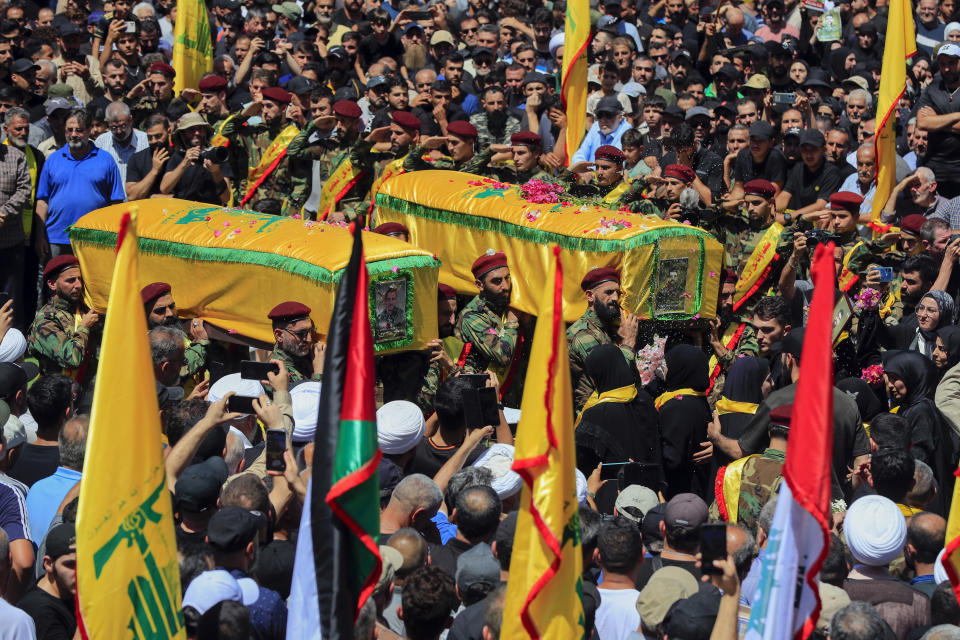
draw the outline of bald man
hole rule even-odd
[[[908,521],[907,535],[904,556],[908,566],[914,569],[916,576],[910,580],[910,585],[928,596],[932,595],[937,586],[933,575],[936,558],[940,550],[944,547],[947,520],[936,514],[928,512],[922,512],[911,517]]]

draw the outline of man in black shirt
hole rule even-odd
[[[37,637],[46,640],[72,640],[76,631],[76,623],[74,600],[76,592],[76,532],[74,523],[61,523],[51,529],[46,538],[46,553],[43,558],[45,574],[36,585],[19,600],[17,606],[31,616],[36,626]]]
[[[230,186],[227,180],[232,179],[233,175],[227,158],[226,149],[222,147],[209,147],[209,138],[213,128],[197,113],[188,113],[180,118],[174,136],[175,149],[166,165],[166,170],[160,182],[160,193],[171,194],[177,198],[219,205],[229,202]],[[203,155],[211,152],[223,154],[222,160],[217,162]]]
[[[960,44],[947,42],[940,49],[937,56],[937,62],[940,72],[923,91],[917,103],[917,127],[929,133],[927,152],[922,159],[922,164],[934,171],[941,186],[941,195],[949,199],[960,195],[960,134],[957,129],[960,118],[960,99],[955,99],[960,88]]]
[[[801,161],[790,170],[784,188],[776,197],[776,206],[779,211],[792,209],[794,217],[826,208],[830,196],[839,189],[841,182],[838,171],[834,165],[826,161],[825,150],[825,140],[823,134],[817,129],[803,130],[800,136],[800,151]]]
[[[786,159],[782,152],[774,147],[772,126],[767,121],[758,121],[749,126],[749,147],[739,152],[735,161],[732,178],[731,199],[740,200],[743,196],[743,185],[754,179],[765,179],[782,189],[786,179]]]
[[[133,154],[128,162],[125,189],[128,201],[148,198],[160,193],[160,182],[165,173],[171,150],[170,139],[170,123],[166,116],[158,113],[148,117],[144,124],[144,129],[147,135],[149,147]]]

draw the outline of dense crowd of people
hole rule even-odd
[[[676,322],[644,321],[621,307],[621,272],[604,267],[566,276],[580,282],[587,311],[567,329],[574,412],[585,628],[596,640],[743,638],[768,544],[791,431],[805,427],[792,413],[802,361],[814,247],[833,242],[838,284],[835,309],[831,543],[818,583],[823,609],[814,635],[835,640],[938,640],[960,638],[960,606],[941,562],[960,449],[960,99],[960,24],[955,0],[914,2],[917,54],[907,61],[905,90],[894,111],[896,185],[890,197],[877,193],[875,139],[886,115],[875,111],[888,22],[887,3],[874,0],[649,1],[602,0],[591,5],[585,126],[579,148],[566,149],[568,119],[558,90],[564,55],[565,0],[302,1],[216,0],[208,5],[214,64],[195,86],[174,91],[175,1],[0,0],[0,560],[0,639],[76,638],[76,516],[104,317],[84,304],[84,278],[67,231],[82,215],[113,203],[169,197],[340,224],[372,212],[371,229],[410,242],[406,226],[376,221],[375,189],[392,175],[429,169],[467,172],[640,216],[655,216],[704,228],[724,246],[723,269],[709,275],[719,289],[716,318]],[[491,640],[499,636],[522,482],[510,468],[524,380],[536,319],[511,307],[513,283],[525,270],[495,246],[472,264],[478,293],[466,296],[441,283],[437,295],[438,334],[427,349],[377,357],[381,575],[356,622],[356,638]],[[274,349],[263,351],[204,321],[177,315],[177,289],[158,281],[143,289],[178,548],[183,610],[190,638],[283,639],[297,535],[309,474],[326,351],[307,305],[271,290]],[[265,435],[272,428],[287,433],[286,471],[268,471]],[[277,365],[262,381],[239,375],[246,359]],[[395,291],[375,326],[388,329],[402,320]],[[478,418],[486,386],[496,390],[498,421]],[[251,414],[227,409],[232,396],[256,397]]]

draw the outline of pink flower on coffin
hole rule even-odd
[[[222,232],[220,230],[216,230],[213,232],[215,237],[219,237],[220,236]]]
[[[716,272],[714,271],[709,271],[708,274],[710,278],[716,277]]]
[[[295,219],[301,219],[301,214],[297,213],[299,214],[294,214],[292,217]]]
[[[206,221],[210,221],[211,219],[211,217],[209,216],[207,216],[203,219]]]
[[[230,222],[228,221],[224,221],[223,223],[223,227],[225,228],[230,226]]]
[[[394,273],[398,273],[399,270],[397,266],[393,266],[391,269],[392,272]]]

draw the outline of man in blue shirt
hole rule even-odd
[[[621,139],[624,132],[631,128],[630,123],[623,118],[623,108],[616,96],[605,96],[597,103],[596,112],[596,120],[589,130],[581,144],[571,160],[571,164],[584,161],[592,162],[597,148],[606,145],[610,145],[622,150]]]
[[[73,110],[67,118],[65,129],[67,145],[53,153],[45,162],[39,178],[36,199],[36,215],[45,222],[46,234],[36,233],[35,251],[43,262],[50,258],[70,251],[66,229],[86,213],[112,204],[121,202],[125,200],[124,186],[117,164],[111,155],[93,145],[87,136],[91,117],[85,110]]]
[[[60,463],[54,474],[38,481],[30,487],[26,500],[27,512],[31,526],[30,537],[38,545],[43,540],[60,505],[63,500],[76,483],[80,481],[83,466],[88,423],[86,417],[77,417],[67,422],[61,431],[58,440]]]

